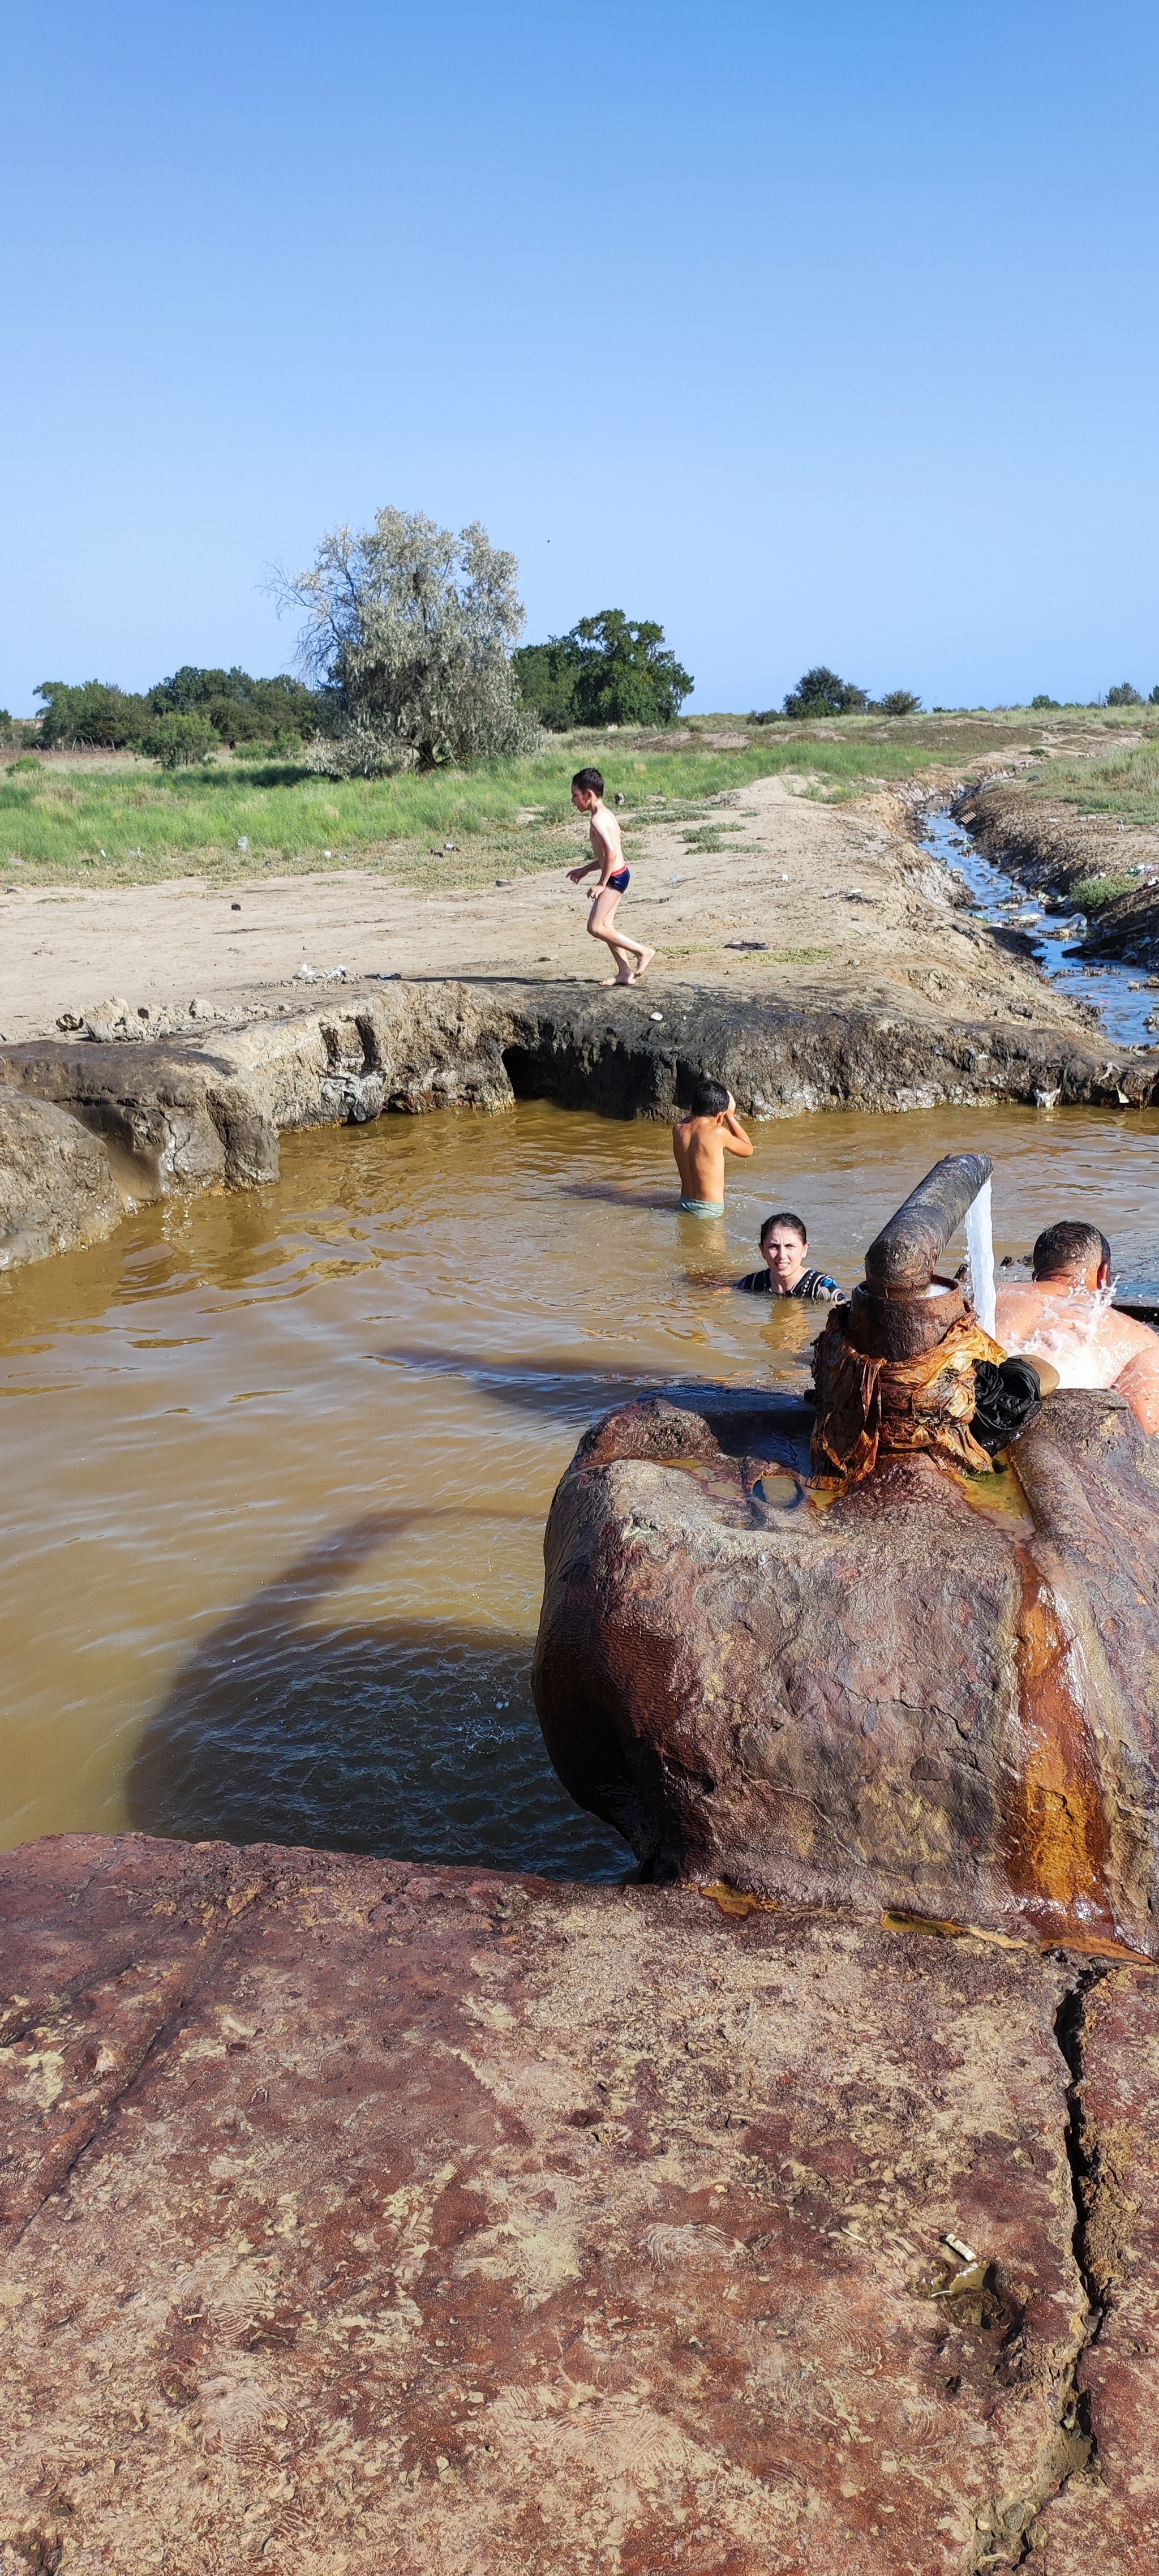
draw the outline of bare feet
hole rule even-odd
[[[621,973],[613,977],[601,979],[602,986],[609,987],[626,986],[635,980],[634,975]]]
[[[627,979],[633,983],[642,979],[648,968],[653,961],[657,952],[654,948],[645,948],[634,973]]]

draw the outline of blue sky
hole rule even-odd
[[[1105,11],[1063,0],[847,0],[588,5],[340,0],[91,6],[8,22],[3,174],[5,396],[0,412],[3,597],[0,704],[27,713],[38,680],[98,676],[140,688],[183,661],[286,668],[294,640],[260,587],[272,560],[301,567],[324,528],[395,502],[457,527],[476,517],[519,557],[531,641],[608,605],[659,619],[697,681],[694,707],[768,706],[817,658],[876,691],[906,685],[943,704],[1093,695],[1124,675],[1146,691],[1159,677],[1154,481],[1157,403],[1155,110],[1159,16],[1139,0]]]

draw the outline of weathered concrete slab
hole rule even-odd
[[[1058,2010],[1079,2067],[1087,1967],[974,1941],[942,1942],[815,1914],[729,1916],[698,1891],[581,1888],[342,1856],[74,1836],[25,1848],[0,1866],[4,1989],[0,2371],[5,2379],[0,2566],[220,2575],[243,2568],[396,2576],[661,2576],[804,2576],[923,2576],[1029,2562],[1056,2576],[1090,2567],[1090,2514],[1124,2552],[1159,2472],[1152,2407],[1132,2346],[1151,2332],[1155,2249],[1132,2213],[1130,2282],[1089,2354],[1098,2193],[1079,2230],[1067,2148],[1068,2062],[1053,2033]],[[1081,2061],[1087,2154],[1097,2182],[1104,2120],[1126,2199],[1148,2196],[1159,2029],[1151,1979],[1114,1969],[1094,1991],[1098,2057]],[[1109,2488],[1089,2488],[1076,2368],[1087,2391]],[[947,2231],[984,2258],[970,2269],[941,2244]],[[1097,2559],[1132,2576],[1141,2556]]]

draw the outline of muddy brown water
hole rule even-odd
[[[677,1217],[668,1130],[524,1104],[506,1118],[454,1113],[284,1138],[282,1184],[253,1194],[173,1202],[138,1215],[108,1245],[41,1264],[0,1282],[0,1419],[4,1432],[0,1625],[1,1844],[72,1828],[290,1842],[615,1878],[632,1862],[620,1839],[571,1805],[545,1759],[528,1678],[540,1597],[542,1531],[553,1488],[588,1420],[642,1389],[699,1378],[803,1386],[820,1310],[736,1296],[719,1283],[755,1265],[760,1216],[789,1205],[810,1221],[812,1258],[851,1284],[865,1244],[939,1155],[972,1147],[992,1154],[997,1252],[1021,1251],[1052,1217],[1089,1213],[1111,1234],[1119,1268],[1138,1278],[1159,1274],[1158,1113],[987,1111],[812,1117],[757,1128],[753,1162],[735,1167],[723,1226]]]

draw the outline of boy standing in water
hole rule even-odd
[[[568,871],[569,881],[578,884],[597,867],[601,876],[587,921],[588,934],[607,943],[619,968],[614,977],[600,979],[608,985],[628,985],[640,979],[657,954],[654,949],[633,941],[613,930],[614,915],[630,880],[630,872],[624,863],[619,823],[604,802],[604,777],[596,767],[586,767],[575,774],[572,783],[572,801],[577,810],[589,816],[589,836],[594,856],[592,860]]]
[[[721,1083],[704,1078],[694,1085],[690,1110],[673,1125],[673,1148],[681,1183],[680,1212],[698,1217],[719,1218],[724,1212],[724,1159],[726,1152],[742,1157],[752,1156],[754,1146],[736,1118],[734,1097]]]

